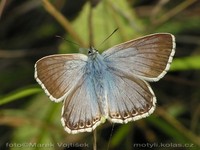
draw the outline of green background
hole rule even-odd
[[[152,147],[157,150],[166,149],[172,149],[191,150],[200,148],[200,35],[200,2],[196,0],[178,0],[174,1],[156,0],[93,0],[89,1],[79,0],[26,0],[19,0],[15,1],[1,0],[0,17],[0,150],[9,149],[15,150],[16,149],[34,150],[47,149],[78,149],[92,149],[93,145],[93,133],[81,133],[76,135],[72,135],[65,132],[60,122],[60,118],[62,103],[55,103],[49,100],[34,79],[34,64],[40,58],[47,55],[61,53],[75,53],[79,52],[79,48],[88,48],[91,42],[100,52],[122,42],[149,34],[161,32],[168,32],[176,36],[176,52],[169,72],[163,79],[155,83],[150,83],[157,97],[157,107],[154,113],[149,117],[123,125],[113,125],[108,121],[97,128],[97,149],[102,150],[108,149],[113,150],[118,150],[149,149]],[[56,35],[61,36],[80,45],[78,46],[56,37]],[[118,31],[102,44],[100,43],[113,32],[118,27]]]

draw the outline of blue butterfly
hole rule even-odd
[[[75,134],[81,132],[90,132],[107,119],[114,123],[125,123],[146,117],[153,113],[156,103],[156,98],[153,91],[150,86],[146,81],[157,81],[163,77],[169,69],[175,52],[175,38],[172,34],[164,33],[159,33],[146,36],[117,45],[105,51],[101,55],[97,50],[92,47],[88,50],[88,56],[81,54],[62,54],[47,56],[37,61],[35,65],[35,78],[52,101],[58,102],[63,101],[61,120],[65,130],[69,133]]]

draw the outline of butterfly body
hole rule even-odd
[[[106,77],[105,75],[108,73],[106,73],[108,70],[107,66],[105,63],[102,56],[98,53],[98,51],[93,48],[90,48],[89,51],[90,52],[88,56],[88,60],[86,65],[85,68],[86,72],[85,74],[89,83],[87,84],[92,84],[92,87],[94,87],[95,95],[96,93],[97,100],[95,99],[93,100],[98,102],[96,103],[99,103],[99,108],[102,115],[103,116],[106,118],[107,112],[107,104],[105,96],[105,83],[107,82]]]
[[[175,39],[173,35],[166,33],[157,33],[133,40],[114,46],[100,54],[94,48],[90,48],[88,52],[88,56],[81,54],[64,54],[47,56],[37,61],[35,65],[35,77],[38,82],[52,101],[58,102],[63,101],[63,104],[61,116],[61,122],[67,132],[74,134],[81,132],[90,132],[107,119],[111,122],[116,123],[126,123],[146,117],[154,112],[156,103],[156,98],[153,91],[147,81],[157,81],[163,77],[169,69],[173,57],[175,52]]]

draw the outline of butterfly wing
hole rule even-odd
[[[82,54],[64,54],[62,55],[53,55],[45,57],[44,57],[36,62],[35,67],[35,78],[37,81],[41,86],[52,101],[58,102],[63,100],[76,86],[80,81],[84,74],[83,70],[87,60],[87,56]]]
[[[121,73],[116,71],[112,71],[110,70],[106,75],[107,80],[105,88],[106,87],[105,91],[107,91],[106,95],[107,99],[108,111],[108,118],[111,122],[118,123],[126,123],[130,121],[135,120],[133,121],[149,116],[154,111],[156,102],[156,98],[151,88],[148,83],[140,79],[133,76],[125,76]]]
[[[97,99],[98,99],[96,95],[94,84],[91,79],[86,72],[87,67],[86,66],[88,60],[87,56],[80,54],[67,54],[63,55],[54,55],[45,57],[37,61],[35,65],[35,77],[37,81],[42,87],[51,100],[58,102],[64,99],[61,122],[65,129],[69,133],[73,133],[73,134],[81,132],[90,132],[100,124],[102,118],[101,113]]]
[[[83,79],[78,85],[76,89],[71,93],[69,95],[64,102],[64,104],[62,110],[62,116],[61,120],[62,124],[67,132],[70,133],[75,134],[81,132],[90,132],[96,128],[96,127],[102,123],[102,119],[103,119],[101,110],[103,110],[99,107],[101,106],[100,101],[97,96],[95,89],[95,84],[87,74],[83,77]]]
[[[103,58],[104,56],[104,61],[106,62],[110,69],[115,70],[121,71],[129,75],[131,74],[145,80],[150,81],[157,81],[164,76],[169,69],[173,57],[175,52],[175,38],[173,35],[166,33],[163,33],[159,34],[154,34],[150,35],[134,40],[129,41],[115,46],[102,53]]]

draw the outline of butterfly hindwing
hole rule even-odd
[[[102,116],[101,106],[99,98],[97,96],[97,92],[95,91],[95,87],[94,83],[90,78],[89,76],[85,75],[75,88],[66,98],[63,105],[62,112],[62,116],[61,120],[63,125],[65,129],[68,133],[72,133],[74,134],[80,132],[90,132],[96,128],[101,122]]]
[[[150,115],[154,110],[155,108],[156,98],[151,88],[148,83],[138,78],[131,76],[126,76],[123,74],[113,71],[109,71],[107,74],[107,79],[105,92],[106,90],[106,96],[108,107],[108,119],[115,123],[126,123],[133,120],[137,120],[145,117]]]

